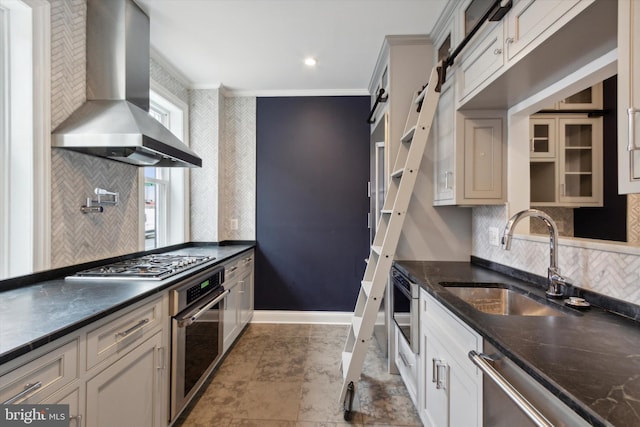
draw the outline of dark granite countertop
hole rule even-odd
[[[482,313],[447,291],[440,283],[449,282],[470,282],[501,283],[518,288],[535,297],[545,300],[543,289],[522,280],[467,262],[442,262],[396,261],[395,265],[450,310],[582,417],[595,426],[640,426],[640,323],[633,320],[594,306],[585,311],[579,311],[563,306],[563,300],[547,300],[564,312],[566,316],[504,316]]]
[[[147,280],[65,280],[64,276],[86,268],[86,263],[75,268],[69,267],[0,282],[0,289],[7,289],[6,283],[20,281],[20,286],[0,292],[0,365],[26,353],[154,294],[162,292],[189,276],[223,262],[255,246],[254,244],[233,244],[221,246],[212,244],[189,246],[165,252],[214,256],[215,260],[164,280],[157,281]],[[64,274],[43,281],[42,276],[53,275],[57,272]]]

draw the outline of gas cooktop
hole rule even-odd
[[[216,258],[211,256],[191,255],[169,254],[157,254],[153,255],[148,255],[81,271],[71,276],[66,277],[66,279],[117,279],[140,280],[162,280],[215,259]]]

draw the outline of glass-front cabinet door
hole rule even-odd
[[[601,199],[602,185],[602,163],[601,142],[597,140],[597,136],[602,134],[601,125],[601,119],[595,118],[560,118],[558,122],[561,151],[559,168],[560,182],[560,202],[596,202]]]
[[[556,156],[556,130],[555,125],[557,121],[553,118],[530,118],[530,156],[533,158],[552,158]]]

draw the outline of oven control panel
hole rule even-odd
[[[186,289],[186,303],[189,304],[194,301],[198,299],[202,296],[219,287],[224,281],[224,269],[222,269],[217,271],[212,275],[206,278]]]

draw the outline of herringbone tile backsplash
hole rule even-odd
[[[561,244],[559,248],[558,262],[562,274],[571,279],[577,286],[640,305],[640,256],[616,251],[616,245],[611,245],[611,250],[601,249],[597,250]],[[549,243],[514,239],[511,250],[507,251],[499,247],[491,246],[487,237],[489,227],[498,227],[501,233],[506,223],[506,208],[502,206],[473,208],[473,232],[472,255],[546,277],[549,264]]]

